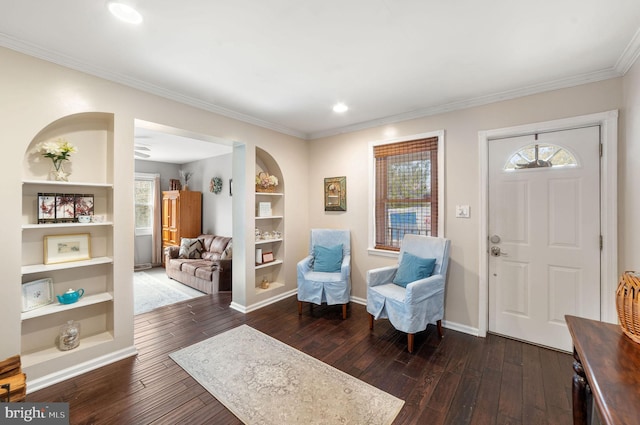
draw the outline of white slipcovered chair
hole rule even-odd
[[[311,229],[309,255],[297,264],[298,304],[298,314],[302,315],[302,303],[307,302],[320,305],[324,302],[328,305],[342,304],[342,317],[346,320],[347,312],[347,306],[350,300],[351,285],[350,272],[350,231],[338,229]]]
[[[415,333],[425,330],[429,323],[436,324],[439,337],[442,338],[442,328],[441,323],[444,313],[444,299],[446,275],[449,259],[450,240],[443,238],[406,234],[401,247],[398,265],[369,270],[367,274],[367,310],[369,314],[369,325],[371,330],[375,319],[388,318],[393,327],[408,334],[408,351],[413,353],[414,337]],[[425,277],[431,266],[433,271]]]

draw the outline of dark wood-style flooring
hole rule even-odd
[[[350,306],[348,320],[341,320],[341,306],[305,307],[302,317],[298,317],[296,297],[291,297],[246,315],[229,309],[230,294],[220,294],[194,299],[135,316],[135,343],[139,355],[90,372],[28,395],[27,402],[69,402],[71,424],[241,424],[239,420],[167,356],[172,352],[242,324],[247,324],[349,374],[404,400],[405,405],[393,424],[572,424],[571,397],[572,359],[569,355],[492,335],[480,338],[446,329],[444,339],[439,342],[434,325],[417,335],[414,355],[406,352],[406,335],[394,330],[387,321],[377,321],[373,332],[369,331],[365,306],[354,304]]]

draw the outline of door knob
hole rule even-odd
[[[502,256],[506,256],[507,254],[506,252],[502,252],[500,247],[496,246],[492,246],[490,249],[490,254],[495,257]]]

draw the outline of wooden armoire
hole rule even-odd
[[[169,246],[179,246],[183,237],[187,238],[191,238],[199,236],[202,230],[202,193],[198,191],[163,191],[162,206],[162,250]]]

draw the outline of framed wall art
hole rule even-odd
[[[82,234],[56,235],[44,236],[44,264],[53,264],[67,262],[86,260],[91,259],[90,250],[90,234],[86,233]]]
[[[341,177],[324,178],[324,201],[325,211],[346,211],[346,175]]]

